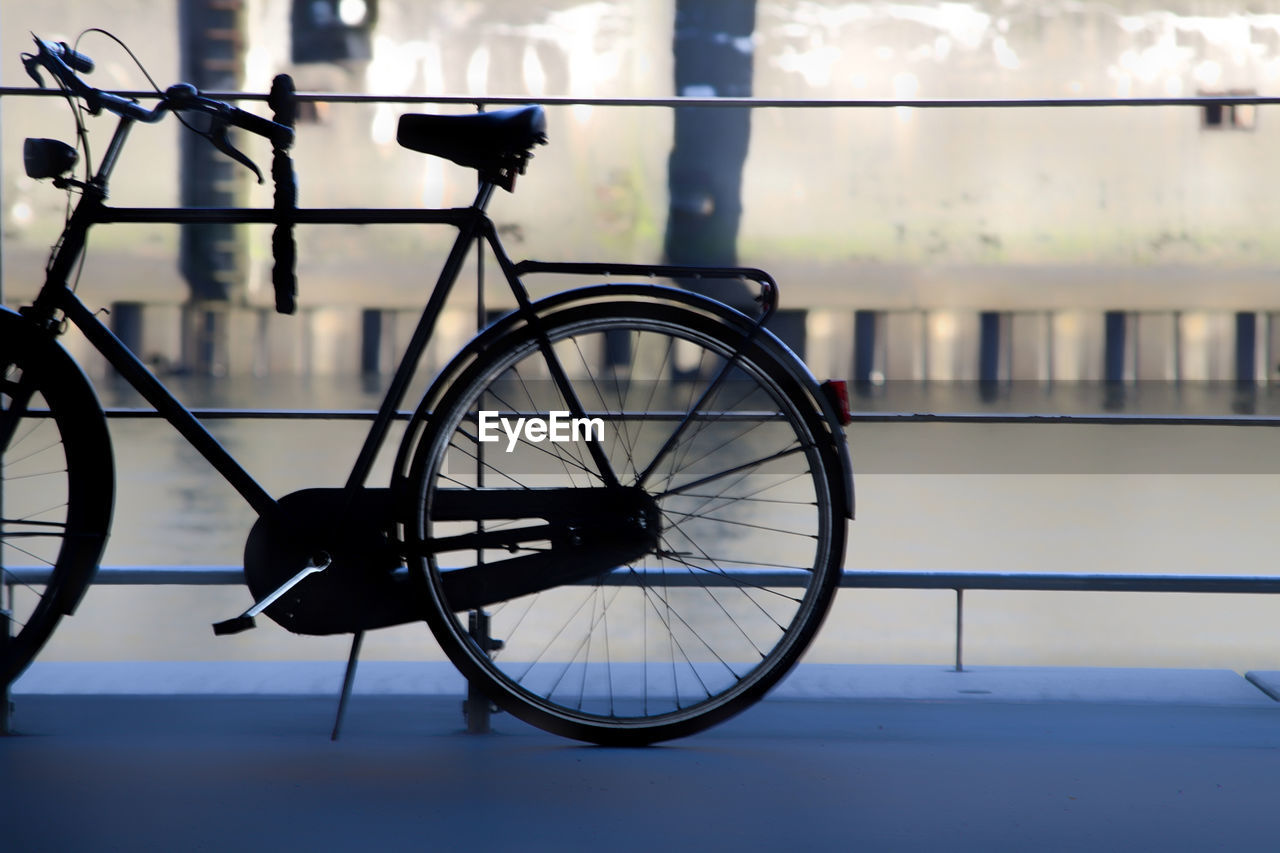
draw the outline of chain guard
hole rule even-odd
[[[331,555],[330,567],[305,579],[263,612],[293,634],[320,635],[357,632],[420,620],[421,610],[388,528],[394,516],[390,489],[365,489],[352,494],[341,488],[304,490],[287,495],[278,502],[285,515],[294,519],[297,532],[286,531],[261,519],[253,526],[246,543],[244,561],[246,582],[256,601],[270,594],[307,564],[308,556],[321,549]]]

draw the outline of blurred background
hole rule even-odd
[[[1280,262],[1277,124],[1269,106],[1194,105],[1000,109],[821,106],[720,109],[571,104],[548,106],[549,137],[512,195],[500,194],[490,208],[515,258],[659,262],[666,258],[762,266],[780,281],[783,309],[777,329],[819,376],[856,379],[855,409],[948,411],[1267,413],[1280,409]],[[740,96],[813,100],[1094,99],[1280,95],[1280,4],[1187,0],[917,2],[584,0],[184,0],[160,4],[138,0],[0,2],[0,83],[27,86],[18,58],[31,36],[74,42],[84,27],[104,26],[130,46],[161,87],[183,78],[212,91],[265,92],[274,73],[290,72],[303,93],[576,99]],[[1268,533],[1280,511],[1280,455],[1271,431],[1216,428],[869,425],[851,431],[860,502],[847,564],[852,568],[1268,573],[1274,550]],[[94,233],[79,292],[193,405],[372,408],[454,236],[448,228],[325,225],[299,229],[299,315],[281,318],[271,310],[269,228],[185,235],[175,226],[112,225]],[[1119,663],[1280,668],[1275,605],[1267,597],[989,593],[970,597],[965,642],[974,663]],[[394,121],[402,111],[472,112],[476,104],[320,103],[305,110],[294,146],[303,207],[466,206],[476,188],[473,172],[396,146]],[[153,423],[116,422],[122,494],[108,563],[235,563],[250,516],[192,453]],[[73,137],[67,105],[54,98],[7,96],[0,105],[0,215],[5,305],[31,297],[64,217],[66,197],[22,174],[24,136]],[[158,653],[151,628],[98,647],[101,624],[77,617],[54,637],[51,656],[342,656],[339,644],[254,633],[213,643],[203,623],[238,611],[244,591],[93,589],[86,609],[112,613],[143,596],[173,595],[150,609],[185,638]],[[271,191],[171,121],[135,130],[111,190],[114,205],[176,205],[198,197],[267,207]],[[829,660],[932,662],[950,659],[951,593],[845,592],[814,653]],[[274,491],[341,480],[361,434],[359,425],[219,425],[219,434]],[[98,62],[94,85],[126,91],[150,87],[127,53],[93,32],[78,45]],[[460,287],[419,379],[423,383],[477,327],[475,291]],[[133,401],[71,334],[108,404]],[[374,655],[418,657],[418,635],[371,648]],[[481,314],[510,303],[490,274]],[[97,151],[104,149],[111,119],[90,120]],[[270,162],[264,143],[240,137],[260,166]]]
[[[819,373],[872,381],[1266,381],[1275,377],[1279,341],[1274,171],[1278,157],[1264,109],[1253,106],[996,109],[823,108],[683,111],[688,128],[679,146],[671,107],[551,107],[550,137],[515,193],[492,206],[515,255],[546,259],[660,262],[673,210],[681,231],[716,231],[677,257],[735,254],[741,263],[769,268],[782,284],[785,335]],[[289,71],[303,91],[384,95],[615,98],[734,95],[771,99],[965,99],[1185,97],[1209,94],[1274,94],[1280,71],[1280,7],[1245,13],[1230,2],[981,2],[969,3],[801,2],[406,2],[361,0],[141,3],[54,1],[4,4],[2,73],[9,86],[26,83],[16,59],[32,33],[73,41],[84,26],[105,26],[131,46],[160,85],[182,78],[212,90],[265,92],[274,73]],[[225,235],[217,252],[170,226],[116,226],[95,235],[85,296],[120,308],[115,321],[155,362],[216,375],[385,371],[451,237],[448,228],[329,226],[301,229],[301,318],[279,322],[267,314],[267,229]],[[319,103],[306,111],[296,147],[302,204],[313,206],[454,206],[470,202],[475,176],[449,163],[400,149],[393,140],[397,115],[431,106]],[[270,190],[193,137],[185,150],[174,121],[136,132],[112,190],[117,204],[171,205],[214,182],[228,201],[264,204]],[[16,152],[3,162],[4,285],[9,302],[29,296],[63,215],[62,195],[25,177]],[[3,149],[14,153],[26,135],[69,135],[71,117],[57,99],[6,98]],[[119,46],[92,32],[80,45],[99,61],[96,85],[147,90],[147,82]],[[256,140],[243,141],[260,162],[268,156]],[[490,304],[503,308],[501,287],[491,286]]]

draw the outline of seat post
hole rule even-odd
[[[492,197],[495,185],[491,180],[487,179],[482,176],[480,179],[476,197],[472,206],[475,210],[485,211]]]

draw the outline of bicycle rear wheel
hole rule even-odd
[[[560,420],[561,442],[509,430],[516,420],[572,410],[533,330],[516,330],[496,342],[459,375],[432,414],[411,468],[412,499],[405,537],[426,552],[410,564],[426,592],[428,621],[452,662],[503,709],[548,731],[601,744],[642,744],[692,734],[752,705],[790,669],[819,628],[839,580],[847,524],[838,502],[841,472],[832,434],[779,349],[745,341],[744,331],[714,316],[660,302],[583,304],[552,314],[542,331],[587,419],[598,418],[603,428],[592,435]],[[471,610],[486,612],[489,631],[473,635]],[[503,418],[508,419],[496,442],[481,440]],[[565,582],[549,587],[536,576],[544,571]]]
[[[25,322],[8,312],[0,316],[0,585],[10,636],[0,640],[0,679],[6,684],[17,678],[43,646],[62,616],[73,612],[101,557],[111,518],[114,477],[110,444],[102,411],[82,372],[61,347],[35,333]]]

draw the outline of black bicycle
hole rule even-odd
[[[36,300],[19,311],[0,310],[0,544],[0,561],[13,631],[0,659],[5,684],[24,670],[65,614],[72,614],[93,577],[110,529],[114,490],[112,452],[105,416],[88,379],[56,339],[69,322],[250,504],[259,516],[247,539],[243,569],[254,607],[214,627],[218,634],[244,630],[263,612],[290,631],[307,634],[354,633],[424,618],[453,664],[500,708],[554,733],[603,744],[640,744],[692,734],[751,705],[790,669],[818,630],[838,585],[853,494],[838,388],[817,382],[794,354],[764,327],[776,307],[777,287],[762,270],[512,261],[485,211],[497,186],[511,191],[536,145],[546,141],[544,111],[534,106],[470,115],[404,115],[398,127],[401,145],[476,169],[480,187],[471,207],[442,210],[298,210],[291,162],[293,85],[282,75],[272,89],[273,122],[179,84],[157,94],[156,106],[93,88],[81,78],[94,64],[69,46],[39,40],[23,61],[33,78],[50,73],[77,114],[107,110],[120,118],[100,163],[74,178],[77,148],[49,140],[26,141],[27,174],[47,179],[76,198]],[[458,234],[346,483],[273,497],[264,490],[72,291],[90,226],[114,222],[274,223],[276,307],[288,314],[294,302],[292,229],[298,224],[404,222],[453,226]],[[173,112],[202,117],[201,133],[226,154],[258,171],[233,142],[232,127],[271,140],[276,197],[271,209],[120,208],[106,204],[109,180],[131,128]],[[518,306],[474,337],[435,378],[415,410],[399,410],[440,311],[473,244],[488,247]],[[757,317],[656,279],[733,278],[759,287],[761,307]],[[521,280],[544,272],[610,280],[531,301]],[[393,421],[408,414],[390,483],[366,482]]]

